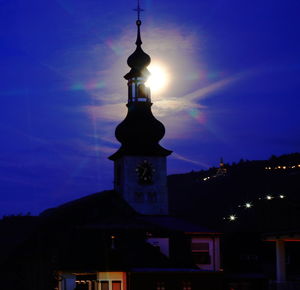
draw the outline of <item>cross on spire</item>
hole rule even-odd
[[[136,19],[140,21],[140,14],[143,10],[144,12],[144,9],[140,8],[140,2],[141,1],[137,0],[137,8],[133,10],[137,12],[137,15],[138,19]]]

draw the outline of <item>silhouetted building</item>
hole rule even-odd
[[[223,161],[223,158],[221,158],[220,161],[219,168],[218,168],[215,176],[217,177],[220,176],[225,176],[227,173],[227,167],[226,169],[225,165]]]
[[[191,289],[203,287],[207,289],[220,289],[221,285],[219,241],[220,234],[169,215],[169,208],[167,182],[166,157],[172,153],[160,145],[159,141],[163,138],[165,131],[164,125],[155,118],[151,111],[151,102],[150,89],[144,85],[149,74],[147,67],[150,63],[150,57],[141,48],[142,43],[140,33],[141,20],[137,19],[137,32],[136,49],[127,61],[131,69],[124,77],[128,82],[128,112],[126,118],[117,126],[115,134],[121,145],[120,149],[109,158],[114,161],[114,192],[107,193],[108,201],[114,196],[116,202],[123,204],[124,208],[128,208],[125,212],[119,211],[117,216],[111,214],[109,206],[104,203],[106,214],[102,220],[82,225],[80,240],[85,239],[94,232],[96,243],[93,252],[100,257],[92,262],[88,261],[84,264],[77,264],[75,259],[69,267],[64,266],[56,269],[59,280],[59,290],[88,289],[114,290],[137,289]],[[81,250],[78,245],[78,256]],[[91,249],[91,244],[85,246]],[[96,238],[98,232],[101,237]]]
[[[164,125],[152,115],[150,89],[144,85],[149,74],[147,68],[151,59],[141,48],[142,43],[140,33],[141,22],[138,18],[136,49],[127,61],[131,69],[124,77],[128,82],[128,112],[126,118],[117,126],[115,134],[121,145],[120,149],[109,158],[114,161],[114,190],[95,194],[46,211],[40,215],[39,221],[35,226],[35,231],[11,254],[7,263],[3,267],[5,289],[16,289],[45,290],[49,289],[70,290],[78,289],[95,290],[152,290],[179,289],[183,290],[200,289],[219,290],[222,286],[222,272],[220,266],[220,233],[208,229],[169,214],[169,201],[167,183],[166,157],[172,153],[159,144],[165,133]]]

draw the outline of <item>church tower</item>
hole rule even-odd
[[[140,32],[141,21],[139,17],[140,8],[138,6],[138,20],[136,21],[137,29],[136,50],[128,57],[127,64],[131,69],[124,77],[128,82],[128,102],[126,105],[128,109],[127,115],[123,121],[116,127],[115,134],[116,138],[121,144],[120,149],[108,158],[114,162],[114,189],[121,194],[126,201],[139,213],[149,215],[164,215],[168,214],[168,199],[167,182],[166,157],[172,153],[160,145],[159,142],[163,137],[165,133],[164,125],[153,116],[151,109],[152,103],[151,104],[150,88],[146,87],[145,83],[150,74],[147,68],[151,61],[150,56],[143,51],[141,46],[142,44]]]

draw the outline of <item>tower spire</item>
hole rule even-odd
[[[138,12],[137,13],[137,21],[136,19],[137,30],[136,47],[135,51],[131,54],[127,60],[127,63],[131,69],[129,73],[128,73],[124,76],[126,80],[129,80],[135,77],[141,77],[145,79],[149,76],[149,72],[147,68],[148,65],[150,64],[151,60],[150,56],[146,53],[144,52],[141,46],[142,44],[140,27],[142,23],[140,19],[140,13],[145,10],[140,8],[140,3],[141,2],[137,1],[137,8],[133,10]]]
[[[140,2],[141,1],[137,0],[137,8],[133,10],[137,12],[137,21],[140,21],[140,13],[144,11],[141,7],[140,9]]]
[[[141,12],[145,10],[140,7],[140,2],[141,1],[137,0],[137,8],[133,10],[137,12],[137,19],[136,23],[137,27],[137,39],[135,44],[138,46],[141,46],[142,43],[140,33],[140,28],[142,21],[141,23],[140,16]]]
[[[141,20],[138,19],[136,22],[137,28],[137,38],[135,44],[139,47],[141,46],[142,42],[140,32]]]

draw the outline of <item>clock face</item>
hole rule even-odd
[[[153,175],[155,171],[151,163],[150,164],[147,160],[143,160],[136,168],[136,171],[138,178],[139,183],[142,184],[152,184],[153,182]]]

